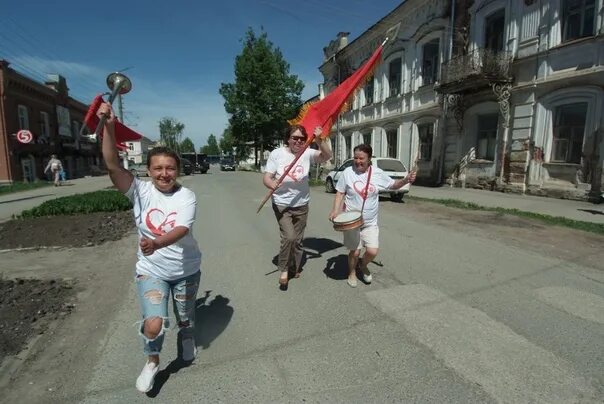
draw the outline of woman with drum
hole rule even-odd
[[[300,276],[303,253],[302,244],[309,208],[310,193],[309,180],[309,174],[311,159],[315,164],[320,164],[330,159],[332,155],[328,142],[323,142],[321,138],[322,128],[318,127],[313,131],[314,140],[318,144],[319,150],[308,148],[303,153],[279,185],[279,180],[292,163],[307,141],[308,135],[304,127],[300,125],[293,125],[288,128],[285,138],[285,145],[272,151],[267,162],[263,179],[263,183],[267,188],[275,190],[272,196],[272,206],[280,231],[280,248],[278,257],[279,283],[281,289],[286,291],[290,276],[297,278]]]
[[[398,189],[415,180],[416,174],[413,170],[403,179],[394,180],[387,175],[379,168],[371,166],[372,147],[362,143],[354,148],[354,162],[352,166],[345,169],[336,185],[336,193],[333,208],[329,215],[330,220],[339,225],[344,234],[344,246],[349,250],[348,259],[349,272],[347,282],[350,287],[357,287],[356,267],[358,263],[363,275],[363,280],[367,283],[371,283],[372,276],[366,265],[378,255],[379,241],[378,214],[379,202],[379,190],[393,190]],[[359,264],[360,251],[365,246],[365,252]],[[342,202],[344,202],[344,211],[342,214]]]

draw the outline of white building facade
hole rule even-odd
[[[140,140],[136,141],[126,142],[128,149],[126,150],[127,154],[127,159],[131,162],[138,164],[146,164],[147,156],[149,150],[157,143],[143,136]]]
[[[436,184],[446,182],[460,186],[538,194],[577,199],[600,198],[604,150],[603,132],[604,60],[603,0],[456,0],[407,0],[348,45],[325,55],[322,71],[325,91],[329,92],[366,60],[382,40],[387,29],[400,22],[397,38],[385,48],[382,63],[364,89],[355,96],[351,110],[342,114],[340,122],[334,129],[337,133],[337,155],[340,162],[351,155],[353,147],[360,143],[371,143],[375,156],[399,157],[410,168],[417,167],[419,182]]]

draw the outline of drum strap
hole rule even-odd
[[[368,175],[364,193],[363,198],[363,202],[361,210],[361,214],[362,213],[364,208],[365,202],[367,198],[368,194],[368,190],[370,182],[372,171],[372,167],[371,164],[368,168]]]

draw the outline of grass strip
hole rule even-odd
[[[132,208],[130,201],[120,192],[113,190],[102,190],[98,191],[72,195],[49,200],[34,208],[22,212],[17,218],[27,218],[48,216],[84,214],[98,212],[111,212],[128,210]]]
[[[487,207],[478,205],[474,203],[451,199],[432,199],[408,195],[406,198],[419,201],[432,202],[454,208],[469,210],[473,210],[493,212],[501,214],[507,214],[525,218],[534,219],[546,224],[560,226],[589,232],[597,234],[604,235],[604,224],[574,220],[568,218],[524,211],[516,209],[497,207]]]

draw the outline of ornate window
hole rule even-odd
[[[402,58],[397,58],[389,63],[389,73],[388,77],[389,89],[389,96],[398,96],[401,92],[401,88],[402,66]]]
[[[564,42],[583,37],[594,35],[595,9],[595,0],[562,0],[562,41]]]
[[[365,101],[365,105],[368,105],[373,104],[374,100],[373,96],[374,94],[374,80],[373,75],[367,82],[364,88]]]
[[[438,76],[439,58],[439,39],[434,39],[427,43],[423,46],[422,69],[421,76],[422,74],[422,85],[427,85],[432,84],[436,81]]]
[[[387,157],[396,158],[397,158],[398,142],[397,130],[395,129],[391,129],[386,131],[387,153]]]
[[[487,17],[485,21],[485,31],[484,48],[496,53],[503,51],[505,47],[504,39],[505,25],[505,9],[501,9],[496,11]]]
[[[430,161],[432,157],[432,148],[434,133],[434,124],[432,123],[418,125],[419,143],[419,161]]]
[[[550,161],[555,162],[572,163],[579,164],[581,160],[582,151],[584,139],[587,110],[588,105],[584,102],[576,103],[557,106],[554,111],[552,153]]]
[[[348,159],[352,157],[351,138],[353,137],[350,135],[344,137],[345,149],[345,159]]]
[[[497,137],[498,123],[499,113],[495,113],[491,114],[477,115],[477,134],[476,157],[477,159],[481,159],[493,161],[495,160],[496,141]]]

